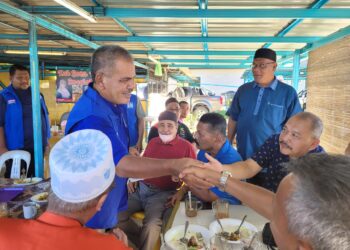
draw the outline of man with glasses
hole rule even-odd
[[[302,111],[296,91],[290,86],[276,79],[274,74],[277,67],[275,51],[267,48],[262,48],[255,51],[254,60],[252,66],[252,72],[254,77],[254,81],[243,85],[239,87],[234,97],[230,107],[226,114],[229,116],[228,127],[228,137],[231,143],[237,134],[237,149],[244,160],[250,158],[264,142],[267,138],[274,134],[281,132],[282,128],[288,119],[295,114]]]
[[[193,136],[188,127],[183,123],[179,122],[180,114],[181,114],[180,110],[180,106],[178,101],[175,97],[170,97],[165,103],[165,107],[167,111],[170,111],[176,114],[178,119],[178,129],[177,134],[182,138],[192,143],[195,141]],[[155,124],[150,130],[148,137],[148,142],[153,138],[157,137],[159,136],[158,131],[158,124]]]

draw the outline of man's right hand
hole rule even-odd
[[[128,193],[130,194],[135,192],[138,184],[137,180],[136,182],[131,182],[127,183]]]

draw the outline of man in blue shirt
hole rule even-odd
[[[208,162],[208,161],[204,154],[209,154],[222,164],[230,164],[241,161],[242,159],[238,152],[232,147],[226,137],[226,121],[223,116],[217,113],[207,113],[201,117],[197,125],[197,129],[195,136],[198,146],[200,150],[197,155],[197,159],[203,162]],[[174,204],[176,200],[181,200],[184,193],[185,193],[190,189],[194,195],[204,201],[209,202],[215,201],[219,198],[228,200],[230,204],[236,205],[241,203],[240,201],[231,195],[221,190],[217,187],[212,187],[209,189],[201,189],[193,187],[188,188],[184,185],[181,190],[172,198],[172,203]]]
[[[226,114],[229,116],[228,127],[228,138],[231,143],[237,133],[237,149],[244,160],[250,158],[268,137],[281,131],[283,126],[290,117],[297,113],[302,111],[296,91],[292,87],[277,80],[274,74],[277,67],[276,58],[276,54],[272,49],[263,48],[257,50],[255,53],[252,69],[254,81],[243,85],[239,87],[234,97],[230,107]]]
[[[34,150],[33,127],[32,102],[32,94],[30,86],[30,75],[29,69],[21,65],[11,65],[9,72],[11,82],[9,86],[0,92],[0,154],[4,153],[10,150],[23,150],[28,151],[31,155],[31,159],[27,174],[28,177],[35,176],[34,167]],[[42,136],[43,153],[48,145],[48,140],[50,137],[50,124],[47,107],[42,94],[40,94],[41,114]],[[12,164],[8,161],[5,177],[10,177],[10,167]]]
[[[90,221],[86,225],[91,228],[104,229],[115,227],[117,223],[117,214],[127,208],[127,196],[126,177],[143,178],[157,177],[167,175],[173,175],[177,176],[182,169],[191,165],[199,165],[195,160],[187,158],[172,160],[158,160],[128,155],[129,141],[127,122],[126,105],[130,100],[131,93],[135,86],[134,80],[135,74],[135,68],[132,57],[126,50],[118,46],[102,46],[96,50],[93,54],[91,62],[91,74],[93,81],[75,105],[70,113],[66,127],[66,134],[79,130],[86,129],[95,129],[100,131],[107,135],[111,141],[112,145],[114,162],[116,166],[116,170],[115,185],[108,195],[100,211],[96,213]],[[199,179],[186,180],[201,186],[209,186],[209,184]]]
[[[216,160],[209,156],[208,157],[211,167],[220,171],[224,169],[230,171],[234,179],[241,179],[250,178],[256,175],[263,170],[265,171],[258,180],[256,184],[265,188],[273,192],[276,192],[278,186],[281,181],[287,174],[283,163],[289,162],[292,159],[299,158],[310,153],[321,153],[325,151],[323,149],[319,144],[323,128],[323,125],[321,119],[315,115],[309,112],[303,112],[294,116],[288,120],[280,134],[273,135],[265,141],[265,142],[252,157],[244,161],[228,165],[223,166]]]

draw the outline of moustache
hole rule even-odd
[[[291,150],[293,148],[291,147],[287,144],[287,143],[282,140],[280,140],[279,143],[284,145],[286,147]]]

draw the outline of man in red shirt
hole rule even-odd
[[[127,246],[127,236],[119,229],[114,229],[111,233],[103,234],[83,226],[102,206],[113,183],[115,172],[115,168],[113,160],[111,143],[107,136],[98,130],[81,130],[68,135],[59,141],[53,148],[50,154],[51,185],[52,191],[49,196],[48,210],[36,219],[28,219],[0,218],[0,250],[34,249],[38,250],[85,249],[83,250],[106,249],[131,250]]]
[[[170,175],[161,177],[141,180],[136,187],[133,183],[129,183],[128,187],[130,195],[128,201],[128,210],[119,214],[120,228],[124,230],[133,243],[135,243],[141,249],[148,250],[153,249],[159,237],[163,221],[163,216],[168,204],[167,203],[168,199],[176,192],[176,189],[180,187],[181,183],[173,181]],[[177,135],[178,123],[178,118],[176,114],[170,111],[164,111],[159,116],[158,128],[159,136],[152,139],[147,146],[143,156],[146,157],[160,159],[174,159],[187,157],[195,159],[196,155],[193,146],[187,141],[181,138]],[[142,228],[139,228],[133,221],[129,219],[131,214],[144,210],[145,216]]]

